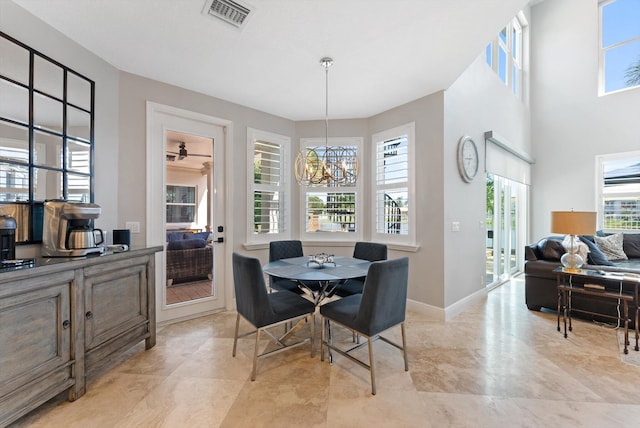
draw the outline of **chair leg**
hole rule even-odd
[[[238,312],[237,317],[235,327],[234,341],[233,348],[232,356],[235,357],[236,355],[236,351],[238,335],[239,327],[240,315]]]
[[[310,342],[311,352],[311,356],[313,359],[314,355],[314,348],[315,328],[315,314],[311,313],[313,314],[310,314],[311,319],[311,323],[310,327],[311,331]]]
[[[326,334],[325,320],[322,316],[321,319],[321,327],[320,325],[321,331],[321,341],[320,346],[321,344],[320,355],[321,361],[324,361],[324,354],[325,356],[324,350],[325,346]]]
[[[256,377],[257,367],[258,353],[259,341],[260,333],[261,329],[259,327],[256,331],[256,336],[254,353],[253,362],[253,366],[251,378],[251,381],[254,381]]]
[[[375,369],[374,364],[373,345],[373,341],[371,337],[368,339],[369,359],[370,371],[371,379],[372,395],[376,395]]]
[[[404,359],[405,371],[409,371],[407,353],[406,340],[405,327],[405,323],[403,322],[401,323],[402,343],[402,350]]]

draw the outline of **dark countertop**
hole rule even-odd
[[[0,268],[0,284],[33,275],[47,274],[71,269],[75,269],[140,256],[146,256],[158,252],[163,251],[164,247],[160,245],[158,246],[148,247],[132,248],[125,252],[108,252],[98,255],[90,255],[81,257],[65,258],[43,258],[23,259],[23,266]]]

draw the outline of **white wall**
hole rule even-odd
[[[117,192],[113,192],[113,183],[117,180],[118,162],[118,78],[119,74],[118,70],[21,8],[12,2],[0,1],[0,30],[92,80],[96,81],[95,130],[95,202],[102,207],[101,217],[96,222],[96,226],[106,231],[125,226],[117,224],[118,208]],[[18,257],[32,257],[39,254],[38,246],[19,246],[16,251]]]
[[[173,167],[168,166],[166,169],[166,185],[191,186],[195,186],[197,194],[196,199],[197,208],[196,213],[196,222],[187,227],[201,229],[204,231],[206,226],[211,226],[207,217],[207,206],[209,202],[207,196],[207,187],[208,176],[199,170],[185,168]],[[167,229],[175,228],[173,229],[183,228],[182,224],[179,226],[168,224]]]
[[[532,60],[532,153],[537,161],[533,168],[531,221],[532,225],[532,243],[550,233],[550,212],[556,210],[596,210],[595,155],[637,150],[640,146],[640,88],[599,97],[597,93],[598,75],[598,9],[596,0],[554,0],[541,3],[532,8],[531,42]]]

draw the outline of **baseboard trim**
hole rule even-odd
[[[438,321],[450,321],[473,304],[481,300],[486,299],[488,290],[484,288],[468,296],[443,309],[432,305],[410,299],[407,300],[407,310],[413,312],[423,315]]]

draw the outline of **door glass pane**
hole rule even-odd
[[[495,279],[494,274],[494,211],[495,203],[494,196],[494,176],[487,172],[486,183],[486,228],[487,232],[486,241],[486,279],[485,284],[489,284],[493,283]]]

